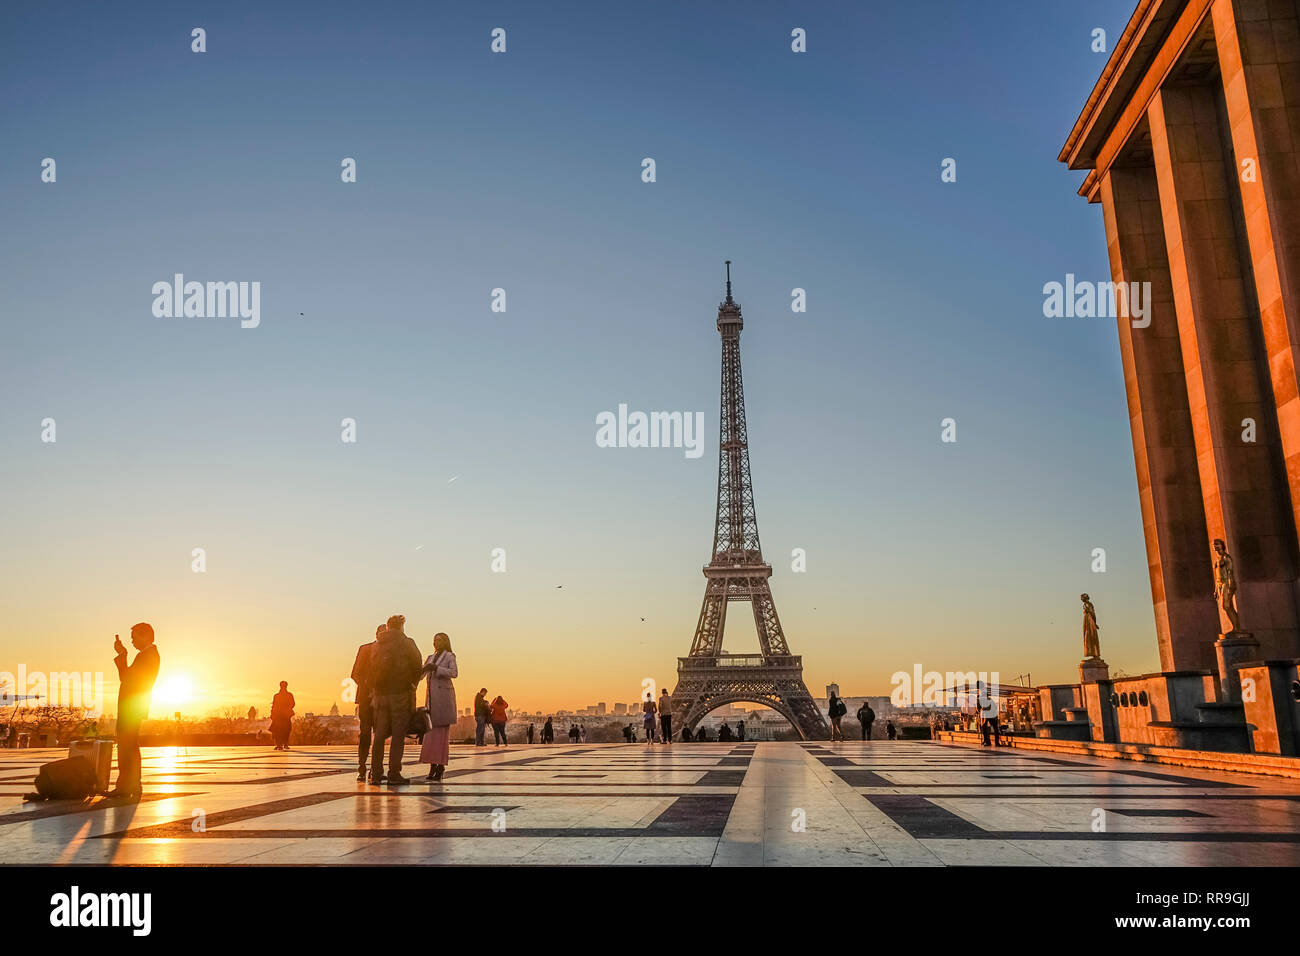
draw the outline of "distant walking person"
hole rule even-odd
[[[856,715],[861,725],[862,731],[862,740],[871,740],[872,725],[876,716],[868,701],[864,700]]]
[[[487,691],[485,687],[480,689],[474,700],[474,715],[476,723],[476,734],[475,745],[480,747],[485,746],[485,730],[490,717],[491,708],[487,701]]]
[[[728,742],[732,740],[732,731],[725,718],[719,730],[718,740]]]
[[[286,751],[290,749],[288,745],[292,727],[292,719],[294,715],[295,701],[294,696],[288,690],[288,685],[286,681],[280,681],[280,691],[272,698],[270,728],[275,744],[274,750]]]
[[[743,719],[738,721],[737,736],[738,741],[745,742],[745,723]]]
[[[631,743],[634,742],[634,732],[632,723],[628,723],[623,729],[623,734],[627,743]]]
[[[527,743],[530,745],[534,744],[535,728],[535,724],[530,722],[527,729],[526,735]]]
[[[130,639],[137,652],[135,660],[127,665],[127,651],[117,634],[114,641],[115,663],[120,681],[116,720],[116,741],[118,749],[118,783],[109,796],[117,798],[139,799],[142,794],[142,771],[139,738],[141,724],[147,717],[152,692],[159,671],[160,659],[152,626],[143,622],[131,627]]]
[[[692,735],[689,726],[683,726],[681,733],[681,739],[685,742],[692,742]]]
[[[897,731],[895,726],[891,720],[887,720],[886,725],[886,731],[888,739],[892,741],[896,739]]]
[[[842,718],[847,711],[847,707],[839,696],[833,692],[829,694],[828,707],[828,714],[831,725],[831,740],[844,741],[844,736],[840,724]]]
[[[665,687],[661,692],[661,696],[658,703],[658,709],[662,740],[664,745],[671,745],[672,739],[671,719],[672,709],[672,699]]]
[[[401,615],[392,615],[377,639],[377,646],[372,653],[374,730],[369,783],[378,784],[383,773],[384,739],[390,738],[386,784],[391,787],[409,784],[410,780],[401,774],[406,734],[415,710],[415,688],[422,672],[422,660],[417,644],[404,633],[405,618]]]
[[[507,745],[506,726],[508,716],[507,712],[509,705],[499,694],[492,702],[490,706],[490,718],[494,735],[494,746]]]
[[[646,698],[642,705],[643,709],[643,727],[646,743],[650,744],[654,742],[655,732],[655,721],[657,708],[650,692],[647,692]]]
[[[367,763],[371,747],[373,732],[373,709],[372,700],[373,686],[371,656],[377,645],[377,636],[387,625],[379,625],[376,629],[376,639],[359,647],[351,674],[351,678],[355,686],[357,716],[359,721],[358,760],[357,781],[366,781]]]
[[[554,730],[552,718],[549,715],[542,729],[542,744],[554,744]]]
[[[434,652],[425,662],[422,674],[427,675],[426,692],[426,705],[429,717],[429,729],[422,740],[420,762],[431,764],[427,780],[440,782],[449,761],[450,728],[455,724],[457,716],[456,698],[452,679],[458,676],[457,664],[448,635],[440,632],[433,637]]]

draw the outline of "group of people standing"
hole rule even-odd
[[[421,734],[420,762],[430,764],[427,780],[440,782],[450,761],[450,733],[458,717],[453,679],[459,675],[449,636],[440,632],[433,637],[433,653],[423,660],[417,643],[405,633],[405,617],[397,613],[376,628],[375,639],[359,647],[350,676],[355,684],[359,728],[357,780],[392,787],[411,783],[401,772],[407,733]],[[131,628],[131,641],[138,653],[128,666],[126,648],[116,636],[114,644],[120,683],[117,714],[118,780],[112,796],[139,799],[141,794],[140,727],[146,716],[160,664],[153,628],[145,622]],[[507,745],[508,702],[499,694],[489,702],[485,686],[475,696],[476,746],[485,746],[486,726],[491,725],[496,746]],[[672,698],[665,687],[657,702],[650,692],[641,706],[645,743],[672,744]],[[277,750],[287,750],[296,700],[283,680],[271,706],[271,731]],[[845,739],[839,722],[848,710],[842,699],[832,693],[829,700],[832,740]],[[865,700],[857,712],[864,740],[870,739],[875,713]],[[541,731],[541,744],[554,743],[554,724],[549,716]],[[427,676],[425,706],[416,707],[416,685]],[[984,723],[985,737],[998,738],[997,720]],[[585,729],[573,724],[568,732],[572,741],[581,742]],[[724,723],[718,739],[732,739],[731,728]],[[387,769],[383,768],[385,740],[389,743]],[[534,743],[533,725],[527,727],[527,743]],[[634,735],[630,723],[623,732],[630,743]],[[897,736],[892,722],[887,722],[888,737]],[[689,728],[682,729],[682,740],[692,740]],[[743,720],[739,729],[739,740],[745,740]],[[702,727],[695,740],[707,739]]]
[[[656,715],[662,736],[662,743],[668,745],[672,744],[672,731],[671,726],[672,704],[671,697],[665,687],[661,693],[658,704],[654,701],[652,692],[647,692],[645,700],[642,705],[645,740],[648,745],[656,743]]]
[[[474,713],[476,724],[475,744],[480,747],[485,746],[486,726],[491,725],[493,733],[495,746],[508,745],[506,732],[509,704],[502,696],[498,695],[489,703],[487,699],[487,687],[480,689],[474,700]]]
[[[837,694],[831,693],[828,699],[828,715],[830,719],[832,741],[845,739],[840,722],[847,712],[847,706]],[[876,718],[875,712],[871,707],[869,702],[865,699],[855,714],[861,726],[861,739],[865,741],[872,739],[872,727]],[[891,720],[886,720],[886,734],[889,740],[896,739],[897,729]]]
[[[404,633],[405,617],[399,613],[377,628],[375,639],[358,649],[351,676],[355,684],[360,726],[357,780],[392,787],[411,783],[401,774],[406,735],[413,730],[422,734],[419,762],[431,765],[426,780],[440,782],[450,759],[450,734],[457,715],[453,678],[458,676],[457,664],[448,635],[440,632],[433,638],[433,653],[423,660],[417,643]],[[415,692],[420,679],[428,676],[424,709],[417,709]],[[389,740],[387,772],[383,766],[384,740]],[[367,773],[367,754],[371,762]]]

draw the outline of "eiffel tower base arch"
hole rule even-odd
[[[822,740],[830,738],[829,727],[803,682],[801,658],[797,656],[775,657],[724,655],[717,657],[679,657],[678,681],[672,695],[674,727],[692,729],[709,712],[725,704],[743,701],[761,704],[779,712],[805,740]]]

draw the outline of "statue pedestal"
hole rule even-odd
[[[1088,658],[1080,662],[1079,669],[1081,683],[1089,683],[1109,680],[1109,670],[1108,665],[1102,658]]]
[[[1241,702],[1241,686],[1237,670],[1241,664],[1259,660],[1259,643],[1250,632],[1240,631],[1234,631],[1224,634],[1220,634],[1215,646],[1221,690],[1224,702]]]

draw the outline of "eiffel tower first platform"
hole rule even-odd
[[[717,321],[722,343],[719,470],[713,558],[703,570],[707,587],[689,656],[678,658],[678,682],[672,695],[674,722],[690,729],[712,709],[733,702],[746,701],[765,705],[784,715],[805,739],[828,739],[828,726],[804,683],[801,657],[790,653],[768,584],[773,568],[762,560],[750,472],[739,340],[743,323],[740,306],[733,300],[728,260],[725,301],[720,304]],[[755,655],[730,655],[722,649],[728,606],[735,601],[751,603],[761,653]]]

